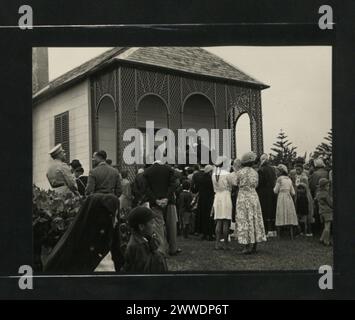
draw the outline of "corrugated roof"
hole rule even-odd
[[[103,53],[66,73],[50,82],[46,87],[33,95],[34,100],[38,100],[55,93],[75,82],[76,82],[94,73],[106,64],[108,64],[115,60],[119,60],[149,65],[201,76],[205,76],[245,83],[247,85],[255,86],[261,89],[267,88],[268,86],[243,72],[236,67],[228,63],[219,57],[199,47],[140,47],[133,50],[128,47],[117,47]]]

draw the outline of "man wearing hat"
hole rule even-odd
[[[112,194],[116,195],[118,198],[121,194],[121,180],[119,172],[111,166],[106,162],[107,156],[106,151],[100,150],[102,151],[95,152],[93,157],[94,169],[91,170],[89,174],[88,181],[86,189],[85,194],[88,195],[95,193]]]
[[[74,173],[76,169],[80,168],[81,166],[82,168],[82,165],[78,159],[73,159],[69,164],[71,168],[72,173]]]
[[[53,160],[48,169],[47,173],[47,177],[49,182],[51,186],[57,193],[62,194],[71,193],[78,194],[77,186],[73,175],[69,166],[65,163],[66,155],[64,150],[61,144],[57,144],[53,149],[49,151],[49,153]]]

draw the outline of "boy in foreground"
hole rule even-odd
[[[128,222],[132,232],[127,247],[125,255],[125,263],[123,269],[126,272],[149,273],[159,273],[167,271],[167,265],[164,256],[158,251],[159,243],[153,232],[153,228],[154,222],[153,223],[154,214],[152,210],[145,207],[136,207],[128,214]]]

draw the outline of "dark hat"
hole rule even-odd
[[[106,160],[107,156],[107,153],[103,150],[101,150],[97,152],[96,151],[95,156],[98,156],[105,160]]]
[[[298,157],[296,158],[294,163],[297,164],[304,164],[305,163],[305,159],[302,157]]]
[[[139,224],[145,224],[154,218],[154,214],[152,210],[146,207],[137,207],[130,211],[130,212],[128,216],[128,222],[130,227],[134,229],[136,229],[137,228]]]
[[[74,170],[83,166],[81,164],[80,161],[78,159],[75,159],[71,161],[70,165]]]

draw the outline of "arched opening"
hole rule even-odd
[[[213,106],[211,102],[204,96],[200,94],[194,94],[189,97],[185,102],[183,109],[183,128],[187,129],[189,128],[193,128],[196,130],[203,128],[209,129],[215,128],[215,115]]]
[[[114,165],[117,161],[117,150],[116,127],[116,123],[115,108],[113,100],[109,97],[104,97],[101,101],[98,107],[97,115],[98,121],[98,150],[105,150],[107,154],[107,158],[112,160]]]
[[[201,129],[207,129],[208,133],[208,139],[207,141],[202,138],[197,141],[197,146],[192,148],[195,148],[196,156],[196,160],[199,164],[204,154],[204,155],[212,153],[215,154],[216,150],[211,150],[211,146],[216,144],[218,141],[218,136],[215,136],[216,140],[213,144],[212,142],[211,129],[215,129],[215,113],[214,108],[212,104],[208,98],[201,94],[193,94],[187,98],[183,107],[183,129],[194,129],[197,131]],[[188,164],[194,163],[195,160],[191,159],[188,154],[191,147],[188,141],[189,139],[187,137],[186,146],[186,158]],[[211,161],[208,159],[204,159],[204,164],[206,160]],[[220,152],[220,150],[216,152]]]
[[[235,127],[235,136],[236,158],[240,158],[244,153],[251,151],[251,125],[250,118],[248,114],[249,113],[244,113],[236,120]]]
[[[145,144],[146,128],[146,121],[154,121],[154,135],[160,129],[164,128],[168,128],[168,114],[166,105],[164,101],[159,97],[155,95],[147,95],[140,101],[138,106],[137,123],[137,128],[142,132],[143,136],[143,140],[141,143],[142,149],[140,150],[144,153],[144,149],[146,148]],[[163,142],[158,142],[154,141],[154,150]]]

